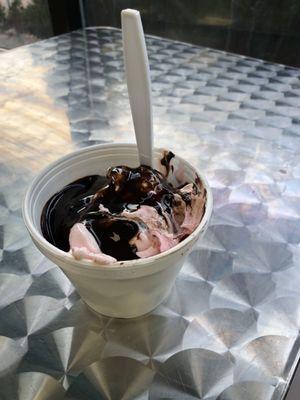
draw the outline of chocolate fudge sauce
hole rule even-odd
[[[135,222],[119,215],[123,210],[134,211],[142,205],[148,205],[154,207],[163,217],[165,213],[170,214],[176,201],[173,194],[179,194],[187,205],[190,200],[189,196],[181,194],[178,188],[173,187],[159,171],[143,165],[137,168],[131,168],[124,166],[118,166],[109,169],[106,176],[93,175],[84,177],[69,184],[49,199],[43,209],[41,219],[41,227],[44,237],[51,243],[60,249],[66,252],[70,250],[69,241],[69,235],[71,227],[78,222],[84,223],[87,229],[92,233],[103,253],[113,256],[118,260],[126,260],[138,258],[135,247],[129,244],[130,240],[139,232],[139,225]],[[166,158],[166,166],[170,160]],[[106,207],[110,212],[105,211]]]

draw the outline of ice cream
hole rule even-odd
[[[95,175],[85,177],[71,183],[50,198],[43,210],[41,220],[42,233],[49,242],[64,251],[69,252],[78,260],[87,259],[99,264],[110,264],[118,261],[149,257],[163,252],[173,247],[193,232],[200,222],[205,210],[206,192],[200,179],[196,176],[194,182],[179,182],[175,185],[168,178],[173,166],[169,163],[174,155],[170,152],[165,152],[161,162],[164,172],[143,165],[136,168],[130,168],[123,165],[110,168],[107,172],[106,177]]]

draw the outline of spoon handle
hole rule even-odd
[[[139,155],[140,165],[153,166],[153,139],[152,116],[151,85],[149,64],[140,13],[136,10],[126,9],[121,12],[123,44],[126,79],[131,110],[135,132]]]

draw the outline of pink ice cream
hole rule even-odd
[[[170,161],[174,155],[166,151],[161,161],[163,173],[146,166],[131,168],[124,166],[118,166],[109,169],[105,178],[95,175],[82,178],[68,185],[50,199],[46,205],[42,217],[42,229],[45,237],[52,243],[63,250],[68,251],[77,260],[90,260],[98,264],[111,264],[118,261],[150,257],[164,252],[175,246],[193,232],[199,224],[205,211],[206,191],[200,179],[196,176],[194,182],[185,182],[184,177],[184,169],[182,165],[175,171]]]
[[[69,241],[71,249],[70,251],[74,258],[78,260],[85,259],[91,260],[96,262],[100,264],[110,264],[118,261],[114,258],[101,252],[101,250],[94,237],[88,230],[83,223],[77,223],[70,229]]]
[[[192,233],[198,225],[202,217],[205,205],[205,198],[194,193],[194,187],[191,182],[179,190],[183,194],[188,194],[191,198],[191,204],[187,206],[179,195],[177,197],[177,203],[174,207],[170,215],[160,215],[155,208],[147,205],[141,205],[137,210],[132,212],[125,210],[120,214],[121,216],[134,221],[140,226],[140,230],[129,242],[131,245],[136,247],[136,255],[140,258],[144,258],[156,255],[168,250],[176,245],[185,237]],[[88,259],[103,264],[109,264],[117,261],[114,257],[104,254],[101,250],[92,234],[86,228],[84,224],[80,223],[76,223],[71,229],[69,239],[72,255],[77,259]],[[104,212],[110,213],[108,209],[102,205],[98,208]]]

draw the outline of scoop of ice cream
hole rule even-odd
[[[173,247],[194,231],[201,220],[205,209],[206,194],[201,182],[183,183],[176,187],[159,171],[143,165],[137,168],[130,168],[126,166],[117,166],[109,169],[105,178],[92,176],[84,178],[72,183],[51,198],[45,206],[42,217],[42,231],[46,238],[52,243],[63,250],[68,251],[77,259],[88,259],[101,264],[109,264],[119,260],[125,260],[149,257],[163,252]],[[169,157],[165,155],[166,176],[170,172],[170,168],[166,168]]]
[[[108,245],[104,232],[111,232],[109,238],[120,247],[123,240],[123,249],[127,246],[127,253],[131,251],[136,257],[144,258],[159,254],[173,247],[195,230],[202,216],[205,200],[198,193],[195,184],[190,183],[178,189],[173,187],[160,172],[144,166],[134,169],[123,166],[110,168],[107,174],[108,184],[102,188],[94,195],[92,203],[83,218],[83,222],[86,230],[90,227],[91,231],[99,239],[99,246],[95,240],[94,244],[98,247],[96,252],[93,247],[87,254],[80,250],[80,256],[92,259],[101,252],[100,245],[105,252],[110,252],[113,246],[112,242]],[[77,248],[88,248],[85,242],[77,243],[76,250],[70,234],[70,246],[74,255],[78,254]],[[119,231],[130,223],[134,229]]]

